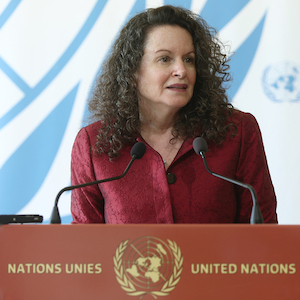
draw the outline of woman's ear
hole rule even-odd
[[[140,76],[139,71],[138,69],[134,74],[134,76],[137,82],[138,82],[139,78],[139,74]]]

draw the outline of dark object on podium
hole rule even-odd
[[[39,215],[0,215],[0,224],[19,223],[41,223],[43,220],[43,216]]]

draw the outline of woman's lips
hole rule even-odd
[[[172,90],[179,91],[184,91],[186,90],[188,86],[185,84],[174,84],[167,87],[167,88]]]

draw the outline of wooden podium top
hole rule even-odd
[[[237,224],[223,225],[114,225],[97,224],[95,225],[0,225],[0,300],[52,299],[103,299],[107,300],[124,299],[185,299],[190,300],[197,299],[239,299],[300,299],[300,226],[288,225],[243,225]]]

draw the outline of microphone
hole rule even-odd
[[[126,175],[132,164],[135,160],[135,159],[139,159],[142,158],[146,150],[146,148],[145,144],[141,142],[136,142],[133,146],[130,153],[132,158],[125,170],[122,174],[118,176],[96,181],[66,187],[60,190],[56,197],[50,220],[50,224],[61,224],[61,220],[58,208],[58,202],[60,197],[63,192],[92,185],[101,183],[120,179]]]
[[[211,171],[208,167],[206,159],[205,154],[206,153],[208,148],[207,143],[205,139],[201,137],[198,137],[194,139],[193,143],[193,147],[196,154],[201,155],[203,159],[206,170],[212,175],[213,175],[224,180],[240,186],[250,190],[252,196],[253,204],[250,220],[251,225],[252,224],[257,224],[264,223],[264,221],[258,204],[257,197],[255,190],[250,184],[243,183],[239,181],[217,174]]]

